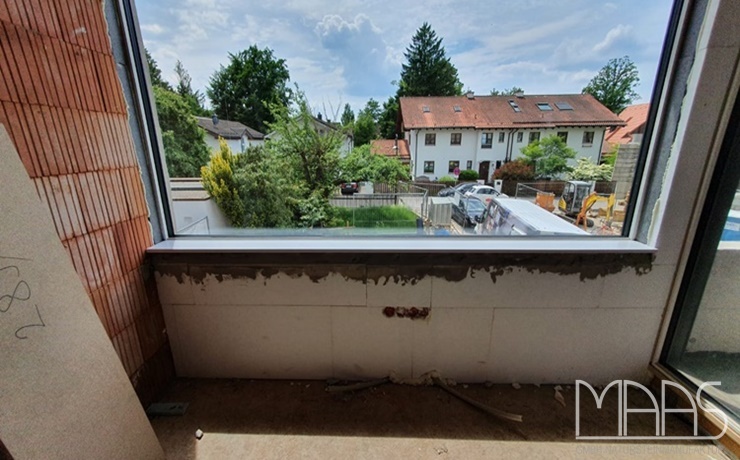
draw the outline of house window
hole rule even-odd
[[[593,145],[594,133],[593,131],[585,131],[583,135],[582,144],[584,147],[589,146]]]
[[[455,174],[459,174],[459,166],[460,162],[458,161],[449,161],[448,170],[449,173]]]
[[[530,144],[536,142],[540,140],[540,132],[530,132],[529,135],[529,142]]]
[[[424,161],[424,173],[432,173],[433,175],[435,168],[435,162],[433,161]]]
[[[498,142],[501,143],[503,143],[505,140],[505,133],[503,132],[499,132],[498,138]]]
[[[493,138],[493,133],[484,133],[482,134],[481,143],[481,148],[488,149],[492,148]]]
[[[433,146],[436,145],[436,133],[426,133],[425,136],[425,145],[429,146]]]
[[[516,142],[518,143],[522,143],[523,141],[523,132],[518,132],[517,134],[517,138]]]
[[[558,132],[557,135],[563,142],[567,144],[568,136],[568,132]]]
[[[537,107],[542,111],[551,111],[553,110],[549,103],[537,103]]]
[[[452,133],[451,136],[450,145],[461,145],[461,141],[462,137],[461,133]]]
[[[467,170],[471,170],[472,168],[472,162],[473,164],[472,160],[467,160],[466,164],[466,168]]]

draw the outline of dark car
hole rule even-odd
[[[458,203],[452,205],[452,218],[463,227],[474,227],[477,223],[477,217],[482,215],[485,210],[485,204],[480,200],[476,198],[465,198]]]
[[[458,191],[463,194],[471,188],[476,185],[478,185],[477,182],[466,182],[457,185],[453,187],[448,187],[443,189],[438,192],[438,196],[443,197],[450,197],[454,196],[456,191]]]
[[[345,182],[340,185],[340,190],[342,195],[352,195],[359,192],[359,186],[357,182]]]

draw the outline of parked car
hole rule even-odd
[[[439,191],[437,195],[441,197],[450,197],[455,195],[455,193],[459,191],[463,193],[478,184],[474,182],[465,182],[452,187],[448,187],[443,189]]]
[[[491,201],[492,198],[496,197],[500,197],[504,198],[508,196],[499,192],[491,186],[483,185],[476,185],[464,193],[464,197],[476,197],[482,201],[486,204]]]
[[[340,190],[342,195],[352,195],[359,192],[359,186],[357,182],[345,182],[340,185]]]
[[[475,227],[486,208],[486,205],[482,201],[475,197],[463,198],[459,203],[452,205],[452,219],[459,223],[463,228],[468,227]]]

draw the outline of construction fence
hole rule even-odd
[[[373,193],[358,193],[351,195],[337,195],[331,198],[329,202],[333,206],[345,208],[362,208],[400,205],[410,210],[419,218],[426,219],[428,214],[428,203],[429,191],[412,183],[404,182],[399,182],[395,184],[387,184],[377,183],[373,184]]]

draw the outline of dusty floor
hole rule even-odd
[[[725,456],[711,444],[694,442],[598,443],[575,440],[575,391],[573,387],[563,387],[564,406],[554,398],[553,386],[522,385],[518,390],[509,385],[456,385],[456,390],[487,405],[523,416],[523,423],[503,422],[478,410],[436,387],[418,387],[389,384],[349,393],[329,394],[324,381],[275,381],[178,379],[160,401],[190,403],[184,416],[154,416],[152,424],[169,459],[288,458],[344,459],[353,458],[399,458],[472,459],[477,458],[610,459],[617,458],[672,459],[719,459]],[[592,398],[588,403],[581,394],[580,435],[615,435],[617,427],[616,396],[607,394],[604,410],[596,411]],[[654,435],[654,415],[629,415],[629,435]],[[691,427],[675,417],[668,416],[666,433],[675,436],[691,434]],[[647,398],[639,394],[630,394],[629,407],[647,407]],[[205,435],[197,441],[195,433],[199,428]]]

